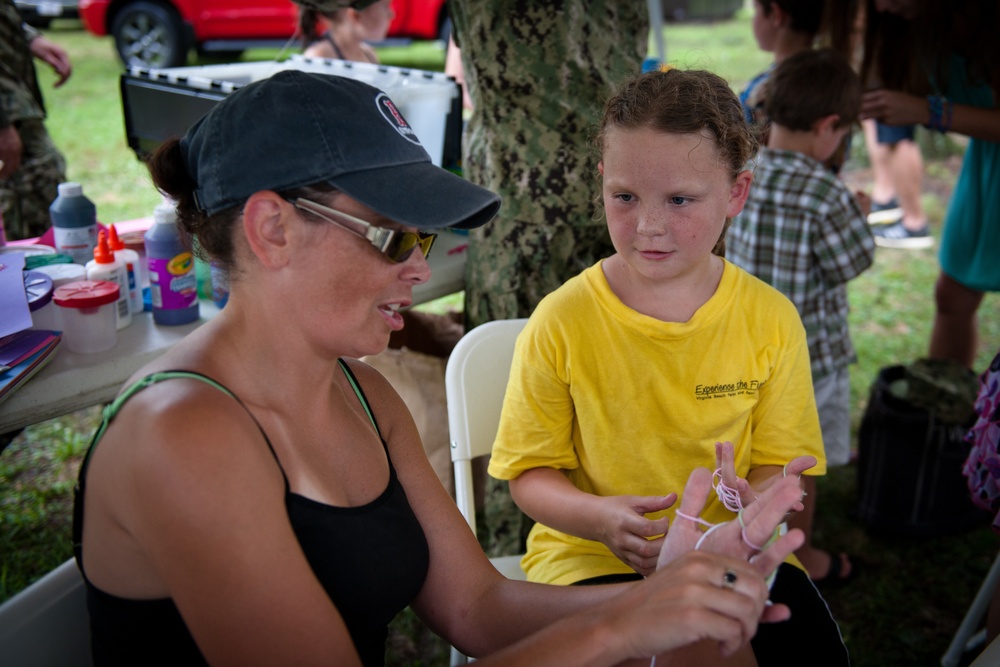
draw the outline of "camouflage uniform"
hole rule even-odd
[[[51,226],[48,208],[57,195],[57,185],[65,180],[65,160],[52,141],[44,127],[45,109],[29,47],[30,41],[39,33],[24,24],[12,0],[0,0],[0,129],[14,124],[23,144],[22,162],[19,170],[10,178],[0,181],[0,207],[7,238],[11,240],[39,236]]]
[[[646,3],[634,0],[450,0],[449,6],[458,45],[462,48],[465,81],[475,105],[464,140],[463,169],[467,178],[502,195],[503,205],[495,221],[471,232],[466,272],[465,316],[468,329],[487,321],[529,316],[541,298],[599,259],[614,253],[598,199],[600,188],[590,143],[605,102],[616,84],[640,71],[647,46],[649,26]],[[492,555],[522,552],[529,523],[512,503],[506,482],[489,479],[484,518],[487,551]]]

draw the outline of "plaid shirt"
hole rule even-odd
[[[848,304],[846,283],[872,265],[875,247],[872,234],[855,199],[842,181],[817,161],[801,153],[763,147],[760,152],[749,197],[743,210],[733,221],[726,239],[727,259],[778,289],[793,302],[801,316],[807,335],[813,378],[818,379],[857,360],[848,333]]]

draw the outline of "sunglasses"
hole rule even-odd
[[[290,201],[295,207],[308,212],[369,241],[376,249],[392,261],[398,263],[405,262],[418,246],[426,259],[437,236],[432,233],[412,232],[380,227],[340,211],[303,198],[297,198]]]

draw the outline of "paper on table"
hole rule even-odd
[[[24,330],[8,337],[0,338],[0,365],[11,367],[15,366],[34,354],[50,343],[52,338],[59,333],[45,330]]]
[[[0,259],[0,337],[6,336],[31,327],[32,322],[24,287],[23,269],[25,258],[24,252],[3,253]]]
[[[0,374],[0,402],[1,402],[38,372],[44,366],[50,361],[61,342],[61,335],[56,335],[51,337],[47,346],[39,350],[6,373]]]

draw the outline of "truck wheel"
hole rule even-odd
[[[110,31],[114,38],[117,51],[123,63],[127,66],[138,66],[148,68],[168,68],[186,65],[188,46],[186,42],[182,21],[175,10],[161,4],[139,0],[128,4],[118,11],[113,19]]]

